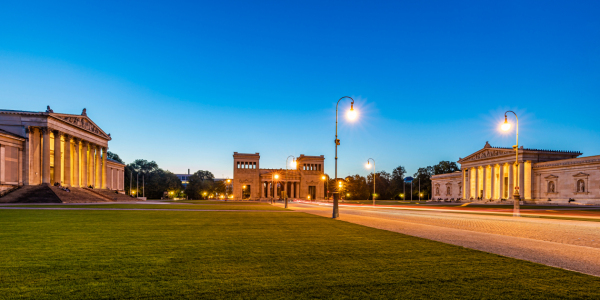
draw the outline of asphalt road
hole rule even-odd
[[[461,213],[439,210],[430,211],[403,209],[342,206],[340,208],[340,220],[367,226],[401,233],[505,256],[534,262],[593,275],[600,276],[600,222],[563,220],[532,218],[518,218],[500,215],[480,215],[469,213]],[[290,203],[289,208],[295,210],[331,218],[333,208],[329,205],[319,205],[300,203]]]

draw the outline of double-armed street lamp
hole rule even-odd
[[[348,96],[344,96],[337,101],[336,108],[336,118],[335,141],[335,181],[337,181],[337,162],[338,158],[337,153],[337,148],[340,144],[340,140],[338,138],[338,134],[337,130],[338,124],[338,107],[341,100],[346,98],[351,100],[351,105],[350,109],[347,113],[347,117],[350,121],[356,119],[357,115],[356,111],[353,108],[354,100]],[[340,196],[339,192],[334,191],[333,196],[333,214],[332,218],[339,218],[339,212],[338,201]]]
[[[297,165],[295,156],[291,155],[286,158],[286,180],[289,180],[288,171],[288,160],[291,156],[293,158],[292,160],[292,164],[295,168]],[[285,204],[285,208],[289,207],[288,206],[288,197],[287,193],[284,198]]]
[[[519,135],[518,126],[519,128],[518,117],[516,113],[512,111],[506,111],[505,114],[505,122],[501,126],[502,130],[507,131],[509,130],[511,126],[507,119],[507,113],[514,113],[516,120],[516,145],[512,147],[516,153],[516,159],[515,164],[518,171],[520,170],[519,165],[518,157],[519,145],[518,139]],[[519,186],[519,181],[517,178],[514,191],[513,196],[514,200],[513,217],[520,217],[520,200],[521,198],[519,192],[520,187]],[[518,177],[522,176],[518,172]]]
[[[375,206],[375,200],[376,194],[375,185],[376,167],[374,159],[370,158],[369,158],[366,165],[367,168],[370,168],[370,164],[369,161],[373,161],[373,196],[373,206]]]

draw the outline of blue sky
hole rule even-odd
[[[525,147],[581,151],[586,155],[600,155],[600,17],[599,1],[366,1],[283,1],[95,2],[44,2],[4,1],[0,10],[0,108],[42,111],[48,104],[57,112],[80,114],[85,106],[90,117],[114,138],[108,146],[128,162],[140,158],[156,161],[161,167],[177,173],[200,169],[212,171],[217,177],[232,175],[232,152],[261,152],[261,167],[284,168],[287,155],[326,155],[326,172],[333,174],[334,159],[335,101],[346,95],[354,97],[361,117],[353,124],[340,117],[339,176],[368,173],[363,166],[368,158],[375,158],[378,170],[390,171],[401,164],[412,174],[417,168],[463,157],[483,147],[487,140],[494,146],[513,146],[515,133],[501,135],[497,130],[506,109],[514,110],[520,115],[520,141]],[[349,102],[340,103],[342,110],[348,109]]]

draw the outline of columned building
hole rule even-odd
[[[44,112],[39,112],[0,110],[0,186],[4,189],[22,185],[52,185],[57,182],[64,186],[77,187],[86,187],[91,186],[101,189],[124,190],[124,165],[120,163],[107,158],[108,143],[112,138],[107,134],[88,117],[85,108],[81,115],[55,113],[49,108]]]
[[[518,152],[518,161],[516,162],[516,150],[509,148],[493,147],[487,142],[484,148],[464,158],[458,160],[462,171],[453,173],[432,176],[433,199],[461,199],[469,201],[513,201],[513,192],[518,185],[521,200],[542,203],[576,202],[583,204],[600,204],[600,156],[580,157],[582,152],[530,149],[519,147]]]
[[[308,200],[320,200],[324,199],[325,192],[323,179],[324,171],[324,156],[306,156],[302,154],[296,159],[296,169],[260,169],[260,157],[259,153],[249,154],[234,152],[234,175],[232,184],[233,186],[233,199],[241,200],[278,199],[285,193],[288,198]]]

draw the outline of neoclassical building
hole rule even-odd
[[[515,163],[516,153],[512,148],[492,147],[487,141],[484,148],[464,158],[457,160],[463,170],[455,173],[436,175],[432,176],[433,199],[463,199],[469,201],[512,201],[515,186],[519,186],[519,192],[523,201],[542,203],[551,203],[574,202],[582,204],[600,204],[600,156],[579,157],[583,153],[575,151],[565,151],[530,149],[520,147],[518,165]]]
[[[260,169],[260,157],[259,153],[249,154],[234,152],[233,157],[234,174],[232,183],[233,187],[233,198],[239,200],[255,200],[262,199],[279,198],[284,191],[289,198],[309,200],[323,200],[325,192],[323,178],[324,172],[324,156],[306,156],[302,154],[296,159],[296,169]]]
[[[108,143],[112,138],[107,134],[88,117],[84,108],[81,115],[55,113],[49,108],[44,112],[39,112],[0,110],[0,190],[9,189],[16,186],[29,185],[52,185],[57,182],[64,186],[77,187],[93,186],[100,189],[124,190],[124,165],[120,163],[107,158]]]

